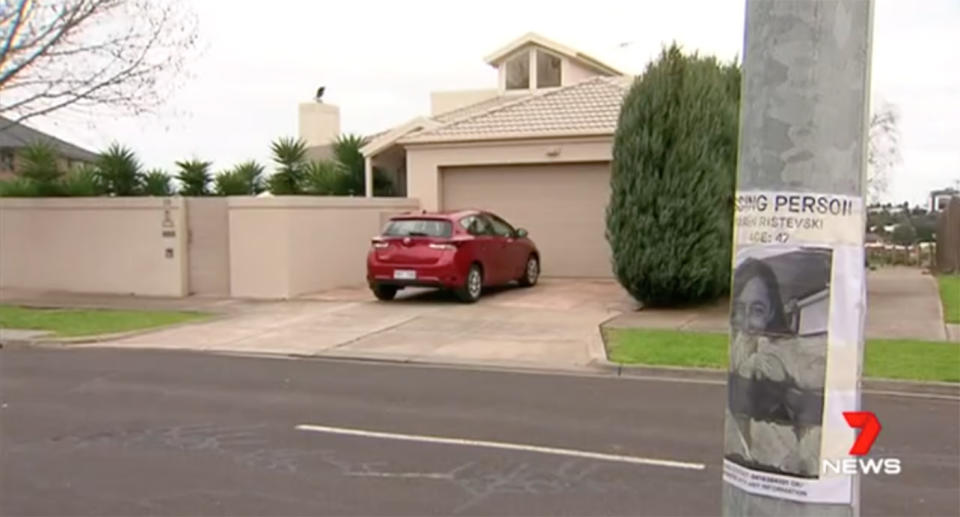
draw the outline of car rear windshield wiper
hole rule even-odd
[[[410,232],[406,235],[413,237],[411,236],[422,237],[427,237],[431,236],[427,233],[423,232]]]

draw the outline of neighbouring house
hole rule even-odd
[[[609,245],[605,239],[605,213],[609,198],[612,146],[622,100],[634,78],[597,59],[531,32],[486,57],[486,62],[497,71],[497,87],[479,90],[441,91],[431,93],[431,112],[374,135],[362,150],[366,160],[367,186],[374,167],[389,174],[405,196],[417,199],[424,210],[489,209],[528,231],[541,249],[544,275],[570,277],[612,277]],[[331,111],[320,104],[310,107],[329,120]]]
[[[960,197],[960,190],[949,188],[931,191],[929,201],[929,212],[938,212],[945,209],[953,197]]]
[[[4,117],[0,116],[0,180],[5,180],[13,178],[18,170],[19,160],[19,150],[28,145],[39,141],[48,143],[54,147],[60,155],[64,169],[69,170],[83,163],[91,163],[97,159],[97,154],[49,134],[37,130]]]

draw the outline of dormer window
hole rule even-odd
[[[530,60],[527,52],[523,52],[512,58],[506,62],[506,89],[511,90],[530,89]]]
[[[538,49],[536,50],[537,72],[537,88],[561,87],[561,58]]]

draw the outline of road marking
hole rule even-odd
[[[372,431],[360,429],[336,427],[307,424],[296,425],[296,430],[371,438],[464,446],[489,448],[557,455],[605,461],[695,470],[705,470],[705,465],[701,463],[693,463],[669,460],[586,451],[524,444],[432,436]]]
[[[406,472],[395,473],[387,472],[350,472],[346,476],[355,477],[397,478],[404,479],[435,479],[444,480],[453,479],[453,475],[446,473],[428,473]]]

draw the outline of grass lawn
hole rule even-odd
[[[960,275],[942,275],[938,277],[940,294],[943,306],[944,316],[946,323],[951,323],[960,324]]]
[[[58,337],[70,337],[123,332],[164,326],[184,322],[206,319],[210,315],[193,312],[151,311],[80,309],[60,309],[30,308],[8,305],[0,305],[0,327],[51,331]]]
[[[729,339],[727,334],[644,329],[608,329],[604,331],[610,361],[618,363],[723,369],[727,367]],[[910,340],[869,340],[866,347],[864,371],[866,377],[928,381],[960,382],[960,345],[953,343]]]

